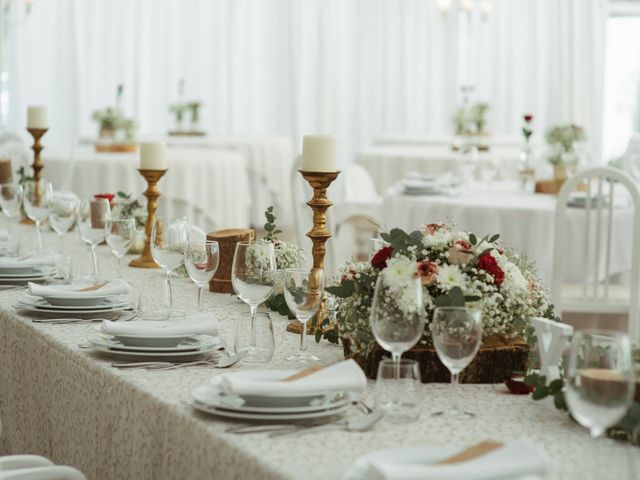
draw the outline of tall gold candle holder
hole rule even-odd
[[[135,268],[159,268],[151,254],[150,246],[152,229],[156,218],[157,206],[157,200],[161,193],[157,186],[158,181],[164,176],[167,170],[159,170],[137,169],[145,179],[148,186],[146,190],[143,194],[147,199],[147,204],[148,216],[145,225],[145,245],[141,256],[131,261],[129,265]]]
[[[32,136],[34,140],[32,147],[34,154],[34,160],[31,166],[33,171],[33,178],[36,183],[36,203],[39,203],[42,194],[40,185],[38,182],[41,177],[41,171],[44,166],[41,159],[41,152],[44,147],[42,145],[40,141],[41,139],[48,130],[48,128],[32,128],[28,127],[27,129]],[[34,224],[35,222],[28,218],[22,220],[22,224]]]
[[[310,185],[313,189],[314,193],[312,199],[306,204],[313,210],[313,228],[306,234],[312,240],[312,247],[313,269],[324,269],[324,260],[326,252],[326,242],[332,235],[326,226],[327,221],[326,212],[333,203],[326,197],[327,189],[340,173],[340,171],[326,172],[318,172],[299,170],[302,176]],[[287,330],[296,333],[301,333],[301,324],[296,320],[289,323]],[[311,322],[306,322],[307,326],[307,333],[312,333],[313,327]],[[321,305],[318,315],[322,315],[323,305]]]

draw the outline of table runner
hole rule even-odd
[[[34,324],[11,308],[17,292],[4,291],[0,293],[0,412],[3,424],[0,440],[0,453],[33,453],[48,456],[56,462],[75,465],[93,479],[255,479],[289,478],[328,479],[340,478],[358,455],[377,449],[420,443],[467,445],[484,439],[511,440],[526,435],[546,449],[554,460],[552,479],[573,478],[577,464],[588,456],[592,446],[587,431],[571,421],[566,413],[556,411],[550,402],[535,402],[528,397],[508,395],[502,385],[464,385],[460,389],[465,407],[477,413],[479,418],[465,423],[432,419],[429,414],[446,406],[451,401],[449,385],[433,384],[423,386],[422,416],[420,421],[407,425],[378,424],[372,432],[352,433],[338,431],[313,434],[298,438],[269,439],[263,435],[234,436],[223,432],[232,423],[197,413],[189,406],[190,390],[223,371],[207,367],[191,367],[178,371],[116,370],[110,367],[111,359],[78,347],[95,326],[88,324],[62,325]],[[206,305],[221,319],[221,335],[231,343],[236,322],[240,315],[248,315],[248,308],[230,295],[207,294]],[[277,316],[275,320],[276,352],[272,367],[284,367],[284,357],[297,349],[298,337],[285,332],[286,320]],[[197,289],[186,279],[176,279],[175,296],[178,308],[195,309]],[[328,364],[341,358],[339,347],[325,343],[317,345],[310,341],[310,350]],[[100,262],[105,275],[115,271],[115,262],[104,247],[99,247]],[[626,465],[628,458],[626,446],[612,445],[607,453]],[[137,288],[148,271],[127,269],[124,276]],[[371,382],[364,400],[372,404],[374,386]],[[638,461],[637,449],[632,449],[634,461]],[[78,258],[79,267],[86,268],[85,262]]]

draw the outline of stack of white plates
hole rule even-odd
[[[298,420],[327,417],[342,414],[351,403],[350,393],[338,391],[320,391],[302,393],[284,392],[274,392],[267,394],[235,395],[225,393],[220,385],[221,375],[204,384],[192,391],[193,405],[197,410],[214,415],[231,418],[247,420],[267,420],[277,422],[281,421]],[[254,370],[256,371],[237,372],[233,375],[242,375],[251,380],[278,381],[284,377],[298,373],[294,371]]]
[[[66,314],[101,314],[120,311],[130,308],[130,300],[129,296],[125,295],[85,298],[63,298],[49,297],[43,298],[25,294],[17,299],[16,308],[32,312],[40,312]]]
[[[47,279],[51,277],[55,274],[55,268],[47,266],[0,266],[0,282],[10,282],[14,283],[19,282],[27,282]]]
[[[220,337],[179,335],[138,335],[112,336],[101,333],[90,336],[88,340],[93,349],[97,351],[123,357],[144,357],[151,359],[172,360],[170,359],[183,360],[213,352],[224,346],[224,341]]]

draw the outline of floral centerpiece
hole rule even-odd
[[[567,177],[567,169],[575,170],[579,163],[580,157],[580,153],[577,148],[578,144],[586,140],[586,136],[582,127],[571,124],[554,126],[546,132],[545,138],[550,147],[551,152],[547,159],[554,169],[554,177],[556,181],[563,182]]]
[[[396,295],[403,295],[410,290],[401,287],[418,276],[421,280],[426,311],[424,333],[416,349],[432,352],[432,340],[429,326],[436,306],[468,306],[482,310],[483,326],[483,340],[486,346],[497,345],[513,356],[511,345],[519,345],[510,365],[489,365],[489,376],[508,376],[506,370],[524,370],[528,350],[525,342],[520,341],[529,326],[529,318],[536,316],[553,318],[553,309],[549,302],[548,293],[538,280],[533,266],[522,257],[498,243],[499,235],[477,238],[474,234],[455,230],[451,226],[442,224],[428,224],[420,231],[407,233],[397,228],[381,235],[388,244],[378,251],[369,262],[351,262],[344,266],[339,283],[326,289],[337,297],[336,326],[345,347],[345,355],[354,357],[361,363],[378,363],[369,360],[380,354],[369,324],[369,314],[377,277],[384,269],[388,280],[397,284]],[[421,365],[425,379],[425,369],[435,368],[435,355],[426,355],[434,364],[430,366]],[[406,296],[407,311],[413,307],[411,296]],[[432,378],[443,378],[438,372],[431,371]],[[396,302],[402,305],[404,298],[396,298]],[[370,368],[364,367],[369,374],[374,375]],[[481,381],[482,373],[474,381]]]
[[[172,135],[202,135],[205,133],[199,131],[199,112],[202,105],[200,101],[184,101],[185,80],[181,79],[178,83],[178,99],[169,106],[169,111],[174,115],[175,121],[175,129],[169,133]],[[190,112],[190,125],[189,129],[185,129],[184,125],[185,115]]]
[[[488,146],[482,141],[482,137],[486,137],[488,134],[486,127],[487,123],[487,113],[491,107],[486,103],[478,102],[469,106],[465,105],[461,106],[455,113],[453,119],[455,134],[460,137],[467,139],[468,146],[473,145],[477,146],[480,150],[487,150]]]
[[[99,150],[120,151],[131,151],[135,140],[135,134],[137,127],[137,122],[133,119],[127,118],[124,114],[121,105],[123,90],[123,86],[118,84],[116,96],[116,107],[108,107],[103,110],[94,111],[91,118],[99,124],[98,142],[95,147]]]

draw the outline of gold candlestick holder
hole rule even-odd
[[[326,212],[333,203],[326,197],[327,189],[340,173],[340,171],[328,172],[316,172],[299,170],[302,176],[310,185],[313,189],[314,193],[312,199],[306,204],[313,210],[313,228],[306,234],[312,240],[312,247],[313,269],[324,269],[324,260],[326,252],[326,242],[332,235],[326,226],[327,221]],[[287,330],[296,333],[301,333],[301,323],[296,320],[289,323]],[[313,329],[313,322],[310,321],[306,323],[307,327],[307,333],[312,333]],[[316,315],[322,316],[324,311],[324,301],[320,307]],[[322,322],[315,322],[316,325]]]
[[[167,170],[160,170],[138,169],[140,173],[145,179],[148,186],[146,190],[143,194],[147,199],[147,204],[148,216],[145,225],[145,243],[143,251],[140,257],[132,260],[129,265],[135,268],[159,268],[151,254],[150,246],[152,229],[155,221],[157,209],[157,200],[161,193],[157,186],[158,181],[164,176]]]
[[[41,177],[41,171],[44,167],[41,158],[41,152],[44,147],[42,145],[40,141],[41,139],[48,130],[48,128],[28,128],[27,129],[32,136],[34,140],[32,147],[34,154],[34,160],[31,166],[33,171],[33,178],[36,183],[35,201],[39,204],[42,194],[40,185],[38,182]],[[28,218],[24,218],[21,223],[26,224],[35,224],[35,222]]]

